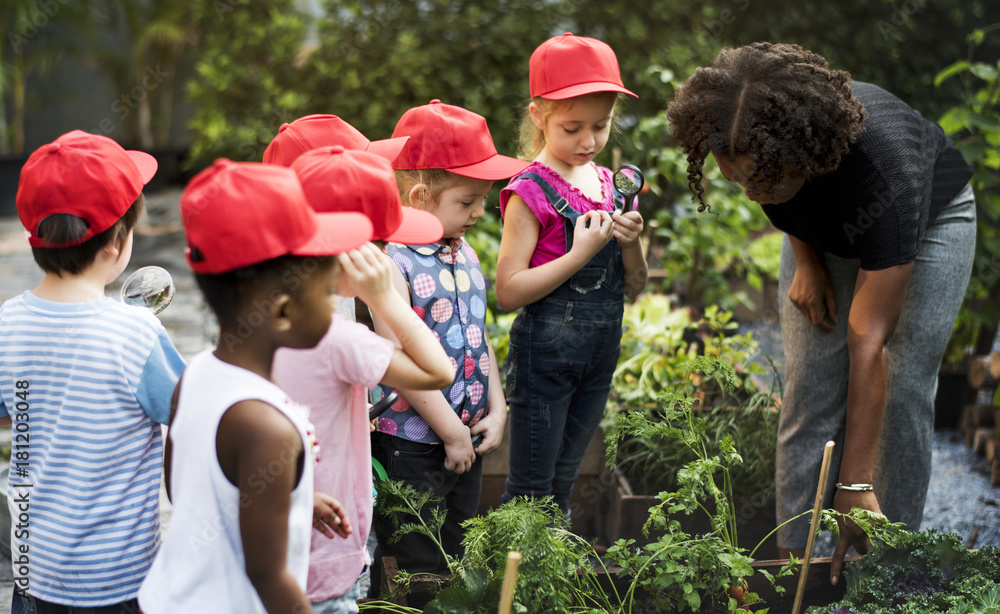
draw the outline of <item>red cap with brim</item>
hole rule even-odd
[[[341,146],[346,149],[366,151],[385,158],[391,162],[397,157],[405,144],[407,138],[371,141],[359,131],[344,120],[334,115],[324,114],[314,114],[299,118],[292,122],[283,124],[276,135],[268,145],[263,154],[263,162],[288,167],[299,157],[308,151],[329,146]]]
[[[340,146],[331,146],[313,150],[299,157],[291,166],[298,178],[310,205],[318,212],[357,212],[366,215],[374,227],[372,239],[413,244],[425,244],[437,241],[443,236],[443,227],[437,217],[430,213],[403,207],[393,169],[386,159],[372,153],[348,150]]]
[[[309,204],[296,175],[291,169],[275,165],[233,162],[223,159],[196,175],[185,189],[179,203],[187,241],[186,254],[191,268],[199,274],[222,274],[286,255],[323,257],[334,255],[360,247],[372,237],[372,224],[365,215],[358,213],[331,213],[317,214]]]
[[[410,109],[401,118],[394,129],[393,136],[410,136],[409,140],[393,163],[393,168],[400,170],[421,169],[442,169],[460,176],[491,181],[509,178],[527,168],[531,163],[498,154],[484,117],[463,108],[442,103],[437,98],[428,104]]]
[[[565,33],[561,36],[551,38],[541,44],[533,53],[529,61],[529,91],[531,97],[540,97],[551,100],[561,100],[598,92],[618,92],[638,97],[623,86],[616,56],[610,46],[599,40]]]
[[[410,137],[399,137],[373,141],[370,142],[365,151],[384,158],[390,162],[396,159],[402,150],[409,138]]]
[[[120,220],[140,195],[143,187],[151,180],[157,169],[156,159],[144,152],[124,149],[109,137],[74,130],[35,150],[22,167],[16,197],[17,214],[28,233],[30,246],[48,248],[78,245],[107,230]],[[84,234],[73,241],[55,244],[37,236],[39,224],[48,217],[57,214],[73,215],[85,221],[88,228]]]

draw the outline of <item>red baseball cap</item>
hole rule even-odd
[[[485,180],[496,180],[508,178],[519,173],[529,166],[530,162],[504,156],[497,153],[485,119],[480,115],[457,106],[442,104],[440,100],[434,99],[429,104],[409,109],[401,118],[394,129],[393,137],[410,136],[409,140],[393,163],[393,169],[442,169],[461,176]]]
[[[79,244],[110,228],[121,219],[142,192],[142,187],[151,180],[157,169],[156,159],[144,152],[123,149],[117,142],[105,136],[74,130],[39,148],[32,153],[22,168],[16,198],[16,206],[20,220],[27,231],[30,245],[34,247],[66,247]],[[88,225],[87,233],[75,241],[53,245],[36,235],[41,220],[55,214],[70,214],[83,219]]]
[[[309,205],[298,179],[292,170],[281,166],[221,159],[191,179],[181,196],[180,209],[187,239],[186,256],[191,267],[196,273],[219,274],[246,267],[282,256],[330,256],[357,248],[372,238],[372,224],[364,215],[357,213],[316,213]]]
[[[404,145],[407,138],[394,138],[377,141],[371,141],[349,123],[334,115],[315,114],[302,117],[291,122],[283,124],[264,152],[262,162],[289,167],[300,156],[310,150],[327,146],[340,145],[347,149],[366,151],[393,161]]]
[[[317,212],[352,211],[365,214],[370,220],[374,228],[373,239],[409,244],[426,244],[438,241],[443,235],[443,226],[436,216],[428,212],[402,206],[398,187],[392,167],[386,159],[366,152],[345,150],[343,146],[331,146],[313,150],[299,157],[290,167],[298,177],[309,203]]]
[[[529,88],[531,97],[541,97],[552,100],[562,100],[595,92],[610,91],[623,93],[636,97],[638,96],[625,88],[622,83],[619,66],[614,51],[605,43],[594,38],[575,36],[568,32],[560,36],[548,39],[535,50],[529,59]]]

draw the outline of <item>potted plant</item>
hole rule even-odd
[[[614,397],[619,407],[606,422],[609,464],[616,466],[616,484],[607,514],[606,536],[612,541],[620,537],[647,539],[640,531],[659,491],[678,488],[678,471],[698,456],[687,441],[640,429],[628,431],[612,426],[619,411],[636,412],[655,423],[664,420],[665,409],[657,400],[668,391],[695,398],[695,423],[704,452],[715,455],[727,435],[747,460],[734,468],[733,485],[739,525],[745,527],[746,545],[755,544],[774,527],[775,439],[781,386],[767,357],[759,363],[752,360],[759,355],[759,347],[751,334],[733,334],[736,326],[731,313],[710,307],[701,318],[693,321],[687,308],[671,308],[666,296],[648,295],[626,308],[623,356],[614,378]],[[735,366],[732,388],[717,376],[693,370],[691,358],[702,353]],[[708,529],[704,523],[689,529]]]

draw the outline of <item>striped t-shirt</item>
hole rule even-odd
[[[159,424],[168,422],[171,393],[185,364],[156,317],[142,308],[127,306],[109,298],[85,303],[56,303],[27,292],[0,305],[0,416],[9,415],[14,422],[8,498],[12,521],[11,545],[15,588],[48,602],[84,607],[114,604],[134,598],[159,546],[158,496],[162,463],[162,438]]]

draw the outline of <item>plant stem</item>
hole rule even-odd
[[[803,512],[783,522],[765,536],[754,548],[749,555],[751,559],[762,544],[765,542],[780,529],[790,523],[804,516],[812,514],[812,509]]]

